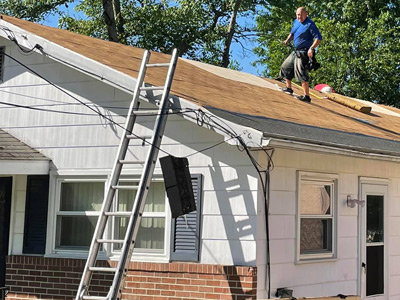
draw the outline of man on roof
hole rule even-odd
[[[305,102],[311,102],[311,99],[309,95],[309,75],[306,67],[309,62],[309,60],[315,56],[315,48],[320,44],[322,37],[315,23],[308,17],[308,13],[304,7],[299,7],[296,12],[296,18],[293,23],[291,31],[284,43],[286,47],[290,41],[293,40],[295,49],[286,59],[281,66],[280,77],[286,79],[286,86],[282,89],[285,93],[292,94],[293,92],[291,80],[295,77],[301,84],[305,94],[297,97],[297,98]]]

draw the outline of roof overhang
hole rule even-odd
[[[55,60],[76,70],[123,91],[132,94],[137,81],[135,78],[109,67],[96,61],[34,34],[29,32],[0,18],[0,24],[12,30],[20,46],[31,49],[37,44],[41,46],[47,54],[51,55],[51,59]],[[225,124],[234,131],[237,135],[242,137],[243,141],[247,144],[261,146],[263,136],[263,132],[243,125],[230,120],[223,120]],[[217,118],[217,116],[210,111],[196,104],[181,97],[173,96],[171,109],[176,110],[183,110],[187,109],[196,110],[201,110]],[[156,100],[161,98],[162,91],[143,91],[140,95],[142,99],[154,104]],[[228,144],[236,145],[237,141],[230,135],[216,126],[204,124],[203,126],[222,135]],[[182,117],[197,124],[197,119],[191,115],[183,114]],[[5,31],[0,29],[0,36],[6,39],[10,39]],[[34,52],[44,55],[46,54],[35,48]]]
[[[378,159],[393,160],[400,161],[400,142],[364,135],[311,126],[263,117],[240,114],[213,108],[207,108],[213,113],[222,118],[229,120],[234,120],[241,125],[250,127],[263,132],[264,144],[266,143],[270,146],[274,146],[295,148],[310,151],[326,152],[347,155],[369,157]]]

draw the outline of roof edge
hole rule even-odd
[[[79,71],[91,77],[104,82],[117,88],[133,93],[133,88],[136,84],[136,79],[130,76],[94,60],[57,44],[8,22],[2,18],[0,18],[0,24],[13,31],[13,33],[21,46],[27,49],[32,49],[35,45],[39,45],[42,50],[34,49],[33,51],[39,54],[46,56],[55,61]],[[11,40],[4,30],[0,32],[0,36],[8,40]]]
[[[132,94],[137,81],[136,78],[130,76],[94,60],[68,49],[6,21],[0,17],[0,24],[9,28],[13,31],[20,45],[28,49],[32,49],[34,45],[38,44],[42,50],[36,49],[34,51],[39,54],[46,56],[55,61],[79,71],[116,88]],[[227,120],[224,120],[235,132],[243,138],[246,143],[249,142],[261,144],[262,140],[262,132]],[[203,109],[202,107],[178,96],[173,96],[173,101],[172,106],[176,109],[190,109],[196,111]],[[140,95],[142,100],[152,103],[162,95],[162,92],[156,91],[149,92],[143,91]],[[224,136],[225,140],[230,144],[237,144],[230,138],[233,138],[214,126],[207,126],[205,127],[216,132]],[[191,117],[184,114],[182,116],[186,119],[196,123],[196,118]],[[9,39],[5,31],[0,31],[0,36],[6,39]],[[207,113],[212,114],[211,112],[207,111]]]
[[[302,143],[314,146],[324,146],[336,149],[346,150],[365,154],[384,155],[400,158],[400,142],[361,134],[347,132],[307,125],[264,117],[241,114],[210,107],[209,109],[218,116],[230,120],[234,118],[241,125],[250,127],[263,132],[263,138],[266,139],[270,138],[285,141],[283,140],[294,142]]]

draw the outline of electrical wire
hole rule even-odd
[[[106,120],[119,127],[127,131],[128,131],[125,127],[116,122],[95,109],[91,108],[91,106],[80,100],[60,87],[56,85],[46,78],[32,69],[27,66],[15,58],[5,53],[3,54],[18,63],[25,68],[35,75],[42,79],[54,87],[81,104],[94,112],[96,116],[102,117]],[[6,27],[1,26],[1,30],[5,31],[9,39],[15,43],[22,51],[26,53],[30,53],[36,49],[40,50],[43,54],[72,67],[99,78],[104,79],[103,77],[67,62],[47,53],[43,49],[43,47],[37,44],[31,49],[27,52],[18,42],[13,31]],[[55,111],[46,109],[35,109],[37,110],[41,110],[49,112],[62,113],[72,114],[77,115],[92,115],[72,112],[65,112]],[[215,147],[223,143],[223,141],[214,145],[201,150],[195,152],[189,155],[190,156],[200,153]],[[112,81],[107,80],[113,84],[123,88],[128,91],[133,92],[133,90],[128,89]],[[23,108],[32,109],[34,108],[28,106],[26,107],[15,105],[12,106]],[[141,114],[141,116],[155,116],[160,114]],[[180,114],[185,113],[180,111],[171,113],[167,111],[168,114]],[[161,151],[168,155],[171,155],[159,147],[155,147]],[[145,144],[153,145],[144,139],[142,139]],[[141,138],[131,132],[129,133],[139,138]],[[193,110],[188,109],[188,113]],[[220,128],[224,128],[221,125]],[[229,133],[226,130],[225,133]]]
[[[17,40],[13,31],[5,26],[0,26],[0,27],[6,34],[9,40],[14,42],[23,53],[28,54],[32,53],[35,49],[39,49],[42,48],[41,46],[37,44],[30,49],[26,49],[19,44]]]
[[[57,105],[27,105],[17,104],[6,102],[0,101],[0,104],[14,108],[22,108],[39,111],[50,112],[62,114],[76,115],[87,116],[103,117],[103,116],[100,112],[94,113],[84,113],[76,112],[64,111],[41,108],[38,107],[47,106],[59,106]],[[186,112],[184,111],[175,111],[170,112],[168,111],[164,113],[156,113],[140,114],[140,117],[149,117],[153,116],[168,115],[183,114]],[[123,117],[127,117],[127,115],[125,114],[119,114],[113,116]],[[98,108],[98,106],[94,105],[94,107]],[[109,118],[110,118],[114,115],[110,115]],[[103,108],[107,108],[105,105]],[[3,108],[5,107],[0,107],[0,109]],[[80,104],[75,104],[78,105]]]
[[[25,68],[35,75],[42,79],[52,86],[59,90],[63,93],[80,103],[82,105],[86,107],[106,120],[119,127],[126,131],[132,135],[140,139],[145,143],[146,143],[155,147],[160,151],[168,155],[172,155],[171,154],[143,138],[142,138],[134,133],[123,126],[115,122],[109,117],[103,114],[82,101],[67,91],[53,83],[49,80],[34,70],[13,57],[5,53],[3,54],[8,57],[12,60],[18,63]]]
[[[268,298],[272,297],[271,296],[271,267],[270,246],[269,223],[269,213],[270,191],[270,172],[273,170],[274,166],[272,158],[274,150],[273,148],[264,149],[261,145],[258,145],[261,150],[267,155],[268,161],[266,169],[262,171],[262,167],[250,152],[248,145],[244,141],[242,137],[236,134],[234,130],[221,125],[220,122],[227,124],[221,119],[215,116],[208,116],[204,111],[198,110],[196,118],[198,126],[202,126],[206,123],[207,125],[220,127],[219,129],[230,135],[238,141],[242,149],[239,148],[240,151],[245,151],[250,160],[257,172],[259,179],[261,183],[265,207],[265,219],[266,241],[266,254],[267,266],[268,294]],[[265,174],[265,179],[263,178],[263,174]],[[216,118],[219,122],[215,122]],[[271,150],[271,154],[267,152]],[[208,121],[213,122],[210,124]]]
[[[198,110],[188,110],[187,112],[196,112],[196,121],[199,126],[206,124],[217,128],[229,136],[229,140],[236,139],[238,143],[238,149],[245,152],[256,170],[262,186],[263,195],[265,202],[265,212],[267,251],[267,267],[268,289],[268,298],[270,298],[271,284],[270,260],[269,233],[269,210],[270,188],[270,172],[273,167],[272,157],[274,149],[268,149],[273,151],[270,155],[266,149],[262,150],[268,155],[268,164],[265,170],[260,169],[261,166],[251,153],[243,138],[239,135],[222,120],[214,115],[209,115],[200,109]],[[18,63],[35,75],[89,109],[99,116],[139,138],[141,138],[128,130],[126,128],[82,101],[65,90],[55,84],[24,64],[8,54],[4,53],[5,56]],[[121,85],[88,71],[60,59],[44,52],[42,47],[37,44],[31,49],[27,50],[20,46],[12,30],[1,25],[1,29],[6,32],[9,39],[14,42],[25,53],[30,53],[37,49],[46,55],[54,59],[91,75],[107,81],[127,91],[131,92],[133,91]],[[60,113],[60,111],[51,110],[14,104],[15,107],[55,112]],[[187,157],[200,153],[222,144],[226,141],[221,142],[188,155]],[[151,145],[168,155],[172,155],[161,148]],[[151,144],[151,143],[142,138],[144,143]],[[82,113],[67,112],[71,114],[78,114],[82,115]],[[186,112],[175,112],[178,114],[183,114]],[[221,121],[226,124],[221,125]],[[265,179],[262,177],[265,173]],[[262,145],[258,146],[262,149]],[[0,103],[5,104],[4,101]]]
[[[90,106],[93,106],[86,103],[74,96],[70,93],[62,88],[56,85],[46,78],[29,67],[10,55],[4,53],[4,55],[8,57],[25,68],[33,74],[37,76],[45,81],[49,84],[76,101],[81,105],[83,105],[95,113],[93,114],[89,114],[73,112],[63,112],[55,110],[46,109],[9,103],[1,102],[0,103],[3,104],[15,107],[49,112],[69,114],[75,115],[92,116],[99,116],[110,122],[112,124],[126,131],[142,140],[145,144],[152,145],[160,151],[168,155],[172,155],[161,148],[156,146],[147,140],[138,136],[132,132],[127,130],[126,128],[109,117],[98,111],[95,108],[99,108],[96,105],[94,109]],[[163,114],[170,114],[168,115],[177,114],[184,114],[188,112],[193,112],[193,109],[185,109],[187,110],[171,112],[167,111],[160,114],[140,114],[140,116],[157,116]],[[222,142],[198,151],[196,151],[189,155],[190,156],[203,152],[207,150],[215,147],[223,143]]]

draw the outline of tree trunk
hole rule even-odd
[[[240,7],[242,0],[236,0],[235,3],[227,33],[227,37],[225,40],[224,48],[221,66],[226,68],[229,64],[230,60],[230,48],[235,30],[236,21],[237,13]]]
[[[116,23],[114,11],[113,2],[112,0],[102,0],[103,8],[104,12],[103,13],[105,22],[107,26],[109,40],[115,42],[119,42],[117,29],[116,27]]]
[[[117,30],[119,38],[119,42],[126,44],[126,35],[124,29],[125,20],[124,19],[121,13],[121,11],[120,0],[113,0],[114,14],[115,12],[114,18],[115,16]]]

